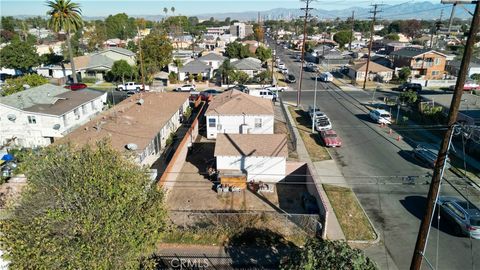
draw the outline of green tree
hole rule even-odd
[[[1,223],[1,237],[2,247],[11,263],[12,269],[132,269],[138,267],[139,258],[144,254],[151,252],[165,225],[165,212],[163,204],[163,193],[151,181],[146,169],[140,167],[122,154],[112,149],[108,142],[100,142],[94,147],[76,148],[70,145],[57,145],[43,149],[39,154],[33,156],[27,161],[26,172],[28,179],[28,189],[24,190],[18,205],[12,207],[12,215]]]
[[[216,72],[220,77],[223,84],[230,84],[230,78],[234,72],[235,70],[235,69],[231,64],[230,60],[228,59],[226,59],[219,67],[216,71]]]
[[[477,74],[472,74],[470,77],[471,79],[476,81],[479,82],[480,82],[480,74],[476,73]]]
[[[31,87],[34,87],[48,83],[49,81],[48,79],[40,75],[33,73],[31,74],[27,74],[23,76],[11,79],[7,79],[2,87],[2,94],[3,96],[7,96],[24,90],[24,85],[27,85]]]
[[[361,250],[351,248],[346,242],[340,241],[334,241],[318,239],[309,239],[304,246],[298,253],[291,256],[281,265],[281,269],[304,269],[308,270],[323,269],[356,270],[372,270],[377,269],[375,263],[365,255]]]
[[[262,26],[257,24],[254,27],[253,32],[254,30],[254,36],[255,40],[261,42],[259,41],[263,41],[264,37],[264,31]]]
[[[105,23],[106,31],[107,38],[118,38],[124,40],[129,38],[133,38],[137,33],[136,27],[135,18],[131,17],[124,13],[118,13],[120,14],[110,15],[105,19]]]
[[[159,71],[171,62],[172,56],[173,47],[166,35],[155,32],[152,32],[143,39],[140,44],[142,47],[142,55],[145,68],[148,74],[153,74]],[[138,56],[137,59],[141,59]]]
[[[247,84],[250,79],[248,74],[242,71],[235,71],[234,74],[235,79],[231,79],[241,84]]]
[[[168,8],[164,7],[163,10],[163,11],[165,14],[165,18],[167,18]]]
[[[15,21],[14,17],[10,16],[2,16],[1,19],[1,28],[6,31],[15,32]]]
[[[113,65],[111,71],[116,80],[121,79],[123,84],[125,84],[125,76],[127,76],[132,77],[133,73],[133,69],[132,66],[129,65],[127,61],[123,60],[118,60],[113,63]]]
[[[271,49],[263,47],[264,46],[259,46],[256,50],[255,54],[259,60],[260,59],[263,63],[264,62],[272,57],[272,53]]]
[[[266,70],[261,72],[256,75],[255,74],[255,78],[260,84],[264,85],[271,82],[272,75],[270,71],[268,70]]]
[[[392,33],[385,35],[384,38],[390,40],[399,41],[400,39],[399,35],[396,33]]]
[[[418,97],[418,95],[416,92],[409,90],[410,91],[402,92],[399,96],[399,98],[401,102],[404,102],[408,104],[413,104],[417,101]]]
[[[70,36],[72,32],[76,32],[83,27],[83,21],[81,17],[81,10],[79,4],[71,2],[70,0],[54,0],[45,2],[50,9],[47,13],[49,17],[48,26],[55,32],[59,32],[63,29],[66,33],[67,42],[69,53],[69,55],[73,77],[73,83],[78,83],[77,79],[75,65],[73,59],[73,54]]]
[[[36,49],[32,43],[26,42],[21,41],[17,36],[11,42],[11,43],[0,50],[0,62],[3,67],[21,70],[21,71],[25,73],[30,71],[32,67],[37,66],[40,62],[40,58],[36,51]]]
[[[398,73],[399,78],[401,81],[405,81],[410,77],[411,73],[411,71],[409,67],[403,67]]]
[[[132,40],[131,40],[129,41],[128,42],[126,48],[131,51],[136,53],[138,51],[138,47],[136,43]]]
[[[336,33],[335,32],[334,38],[333,36],[334,41],[338,43],[340,48],[344,48],[345,44],[349,43],[351,40],[351,31],[347,30],[343,30]]]
[[[230,42],[226,47],[225,51],[226,55],[230,58],[241,58],[239,59],[246,58],[252,56],[252,54],[250,52],[249,47],[248,45],[244,45],[238,42]]]
[[[87,51],[92,52],[99,49],[103,47],[103,45],[107,38],[106,30],[106,26],[104,22],[100,20],[96,20],[91,27],[89,31],[85,32],[85,38],[88,40],[87,45]]]
[[[203,81],[203,77],[202,73],[198,73],[195,79],[198,83],[199,82]]]

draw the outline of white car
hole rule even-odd
[[[325,116],[326,117],[317,117],[315,120],[315,128],[318,132],[323,131],[330,130],[332,129],[332,125],[329,118]]]
[[[123,84],[117,86],[117,90],[120,91],[139,91],[143,90],[144,87],[142,84],[137,84],[134,82],[126,82],[123,86]],[[149,86],[147,85],[145,85],[145,89],[144,90],[148,91],[149,90]]]
[[[382,124],[391,124],[391,114],[388,112],[384,110],[380,109],[374,109],[376,110],[371,110],[369,114],[370,118],[377,123]]]
[[[285,64],[283,63],[278,63],[277,67],[280,69],[282,69],[286,68]]]
[[[282,70],[281,68],[281,73],[286,75],[287,73],[288,75],[288,71],[289,72],[287,68],[283,68]]]
[[[263,89],[269,90],[273,92],[282,92],[287,90],[287,87],[285,86],[272,85],[267,87],[266,87]]]
[[[182,85],[182,86],[175,89],[175,91],[182,92],[187,92],[194,91],[196,90],[196,86],[193,84],[185,84],[187,85]]]

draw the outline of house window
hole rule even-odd
[[[441,59],[439,58],[435,58],[434,61],[434,65],[440,65]]]
[[[75,110],[74,108],[74,112],[75,118],[76,120],[80,119],[80,112],[78,108],[76,108]]]
[[[208,125],[211,129],[212,128],[216,126],[216,119],[214,118],[209,118],[208,121]]]
[[[435,76],[435,75],[439,75],[441,73],[438,71],[432,71],[432,75]]]
[[[94,101],[91,102],[91,107],[92,111],[96,111],[96,107]]]
[[[260,118],[255,118],[255,128],[262,128],[262,119]]]
[[[87,113],[87,106],[86,105],[82,105],[82,112],[85,116]]]
[[[36,124],[37,123],[36,120],[35,116],[30,116],[26,117],[28,118],[28,123],[31,124]]]

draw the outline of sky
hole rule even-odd
[[[165,0],[161,1],[147,0],[138,1],[132,0],[105,0],[101,1],[95,0],[73,0],[81,5],[83,15],[91,17],[96,16],[106,16],[113,14],[125,12],[129,15],[163,15],[163,8],[175,7],[175,14],[185,15],[189,16],[210,13],[241,12],[246,11],[263,11],[275,8],[301,8],[304,4],[299,0],[263,0],[259,1],[251,0],[213,0],[208,1],[202,0]],[[45,1],[39,0],[0,0],[0,14],[3,16],[28,15],[45,15],[47,9],[45,6]],[[363,0],[318,0],[313,3],[312,7],[330,10],[341,9],[357,6],[365,7],[375,2],[371,0],[367,1]],[[399,3],[425,1],[423,0],[384,0],[383,3],[394,5]],[[439,3],[440,0],[430,2]]]

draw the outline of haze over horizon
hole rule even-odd
[[[106,16],[113,14],[125,12],[130,15],[164,15],[163,8],[167,7],[169,10],[168,15],[172,15],[170,8],[175,6],[175,14],[191,16],[197,15],[217,13],[225,13],[257,11],[266,11],[277,8],[293,8],[298,9],[304,5],[300,0],[268,0],[256,1],[252,0],[238,1],[223,1],[219,0],[213,1],[194,0],[160,1],[110,1],[76,0],[81,5],[83,16],[89,17]],[[0,2],[2,16],[41,16],[45,15],[47,8],[43,0],[9,0]],[[354,7],[367,7],[374,2],[370,1],[360,0],[335,0],[333,1],[319,1],[313,2],[312,7],[317,9],[338,10]],[[438,4],[440,0],[433,1],[417,0],[391,0],[384,4],[394,5],[403,3],[430,2]]]

